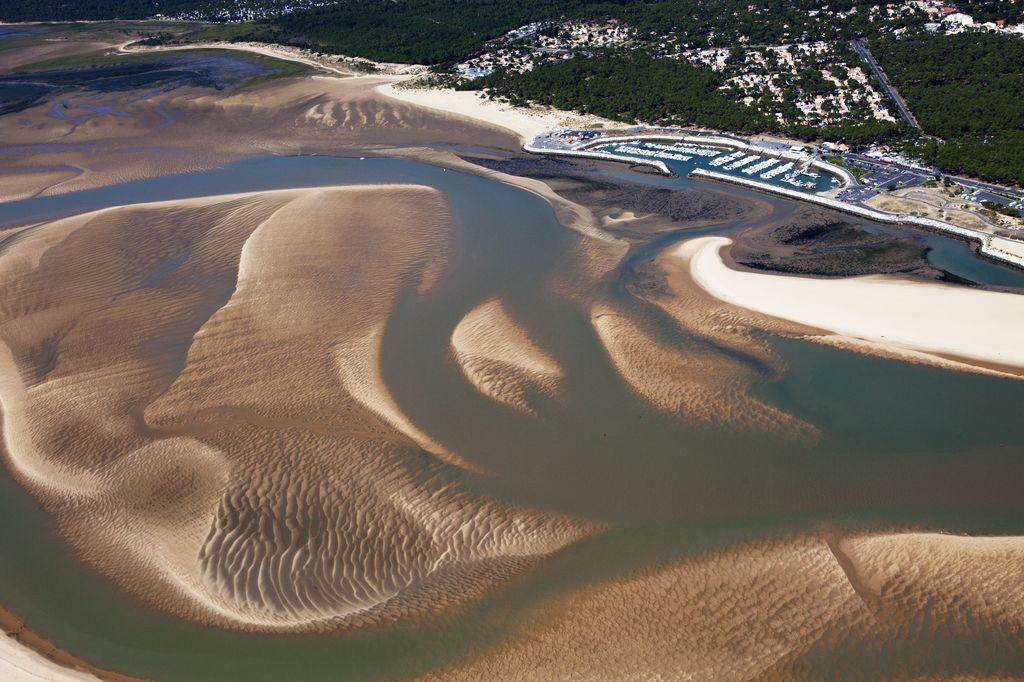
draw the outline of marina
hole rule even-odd
[[[749,150],[739,150],[732,152],[714,147],[690,144],[669,145],[663,143],[635,140],[628,142],[619,142],[595,146],[592,150],[623,157],[631,157],[647,161],[655,160],[664,162],[676,175],[685,176],[699,169],[712,170],[740,177],[750,177],[755,176],[772,185],[813,193],[823,192],[838,187],[840,183],[838,178],[829,173],[821,173],[811,170],[809,160],[801,162],[754,153]]]
[[[789,172],[793,167],[793,163],[789,162],[775,167],[760,175],[761,179],[771,179],[781,174]]]

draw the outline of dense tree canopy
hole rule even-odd
[[[879,39],[872,42],[872,50],[893,82],[905,98],[925,132],[942,138],[944,142],[931,146],[931,159],[946,170],[979,174],[996,180],[1024,183],[1024,39],[992,34],[964,34],[949,36],[923,33],[901,39]]]
[[[654,123],[704,127],[746,133],[771,131],[790,134],[806,140],[823,139],[845,141],[855,145],[898,137],[903,131],[902,127],[884,121],[852,122],[824,127],[808,126],[783,126],[754,107],[746,105],[719,89],[722,83],[719,75],[709,69],[696,67],[684,61],[662,58],[653,58],[638,52],[621,52],[595,55],[548,63],[524,73],[497,72],[489,77],[460,84],[462,88],[485,89],[493,96],[518,104],[534,102],[596,115],[628,123]]]
[[[344,0],[328,6],[294,11],[231,33],[310,46],[329,51],[380,60],[423,63],[447,62],[474,52],[486,41],[524,24],[550,18],[619,18],[646,34],[673,35],[696,44],[731,46],[743,35],[752,43],[775,43],[805,39],[832,39],[852,37],[869,30],[866,8],[884,0],[436,0]],[[236,8],[236,0],[8,0],[0,3],[0,20],[13,21],[35,20],[140,19],[160,13],[168,15],[188,13],[209,18],[224,17],[220,10]],[[823,8],[842,10],[856,5],[861,10],[841,20],[812,11]],[[292,5],[284,0],[250,0],[252,6],[282,8]]]
[[[451,61],[480,49],[483,43],[512,29],[535,20],[558,17],[563,13],[581,9],[585,3],[572,0],[563,3],[552,0],[473,0],[462,2],[447,0],[402,0],[395,2],[376,0],[348,0],[343,4],[284,16],[274,22],[274,27],[293,41],[305,40],[323,50],[366,57],[380,61],[425,63],[432,64]]]
[[[717,88],[720,84],[717,75],[710,70],[697,68],[677,60],[652,58],[638,53],[627,52],[591,58],[577,58],[549,63],[522,74],[495,73],[476,85],[486,87],[492,94],[517,103],[529,101],[544,103],[560,108],[595,114],[615,120],[632,123],[637,121],[709,126],[737,130],[753,131],[764,129],[768,123],[758,111],[722,94]]]

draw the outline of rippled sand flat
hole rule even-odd
[[[482,393],[523,413],[536,414],[530,399],[531,393],[551,396],[558,392],[560,381],[564,373],[555,360],[537,346],[509,315],[500,301],[492,300],[477,307],[462,319],[452,334],[451,347],[456,360],[468,380]]]
[[[400,413],[376,371],[379,333],[399,295],[427,293],[441,274],[450,244],[450,213],[440,192],[421,186],[370,186],[270,192],[109,209],[33,227],[0,254],[5,296],[0,313],[5,433],[10,466],[56,517],[74,545],[93,565],[153,604],[197,620],[257,628],[316,628],[435,611],[474,597],[489,585],[593,530],[586,524],[472,497],[459,489],[448,452],[422,456],[431,441]]]
[[[139,98],[136,93],[71,93],[64,96],[73,103],[81,101],[111,105],[126,115],[96,117],[81,125],[49,116],[53,102],[43,102],[16,115],[0,117],[0,139],[18,146],[5,155],[5,170],[11,174],[6,182],[22,195],[53,195],[157,176],[220,167],[226,162],[258,154],[364,154],[373,149],[445,143],[519,149],[514,133],[482,122],[468,122],[384,97],[374,90],[397,77],[365,76],[357,78],[313,77],[280,80],[229,92],[203,88],[183,87]],[[39,171],[56,166],[72,166],[79,174],[73,177],[46,175]],[[13,175],[19,170],[26,171],[20,178]]]
[[[429,675],[424,679],[611,680],[746,680],[1013,679],[1000,673],[1024,643],[1020,620],[1024,607],[1021,597],[1020,538],[956,538],[943,535],[897,534],[864,536],[841,541],[819,535],[793,536],[752,542],[710,552],[572,592],[533,614],[525,627],[488,653]]]
[[[612,362],[623,378],[635,391],[660,409],[696,424],[737,427],[801,438],[814,438],[815,427],[752,396],[749,391],[750,383],[760,374],[767,376],[780,370],[774,358],[761,345],[736,341],[736,353],[723,353],[719,345],[710,341],[715,335],[692,320],[679,319],[686,325],[679,328],[683,338],[673,345],[641,325],[641,321],[609,305],[598,305],[592,311],[593,324]],[[682,304],[682,310],[693,311],[691,307]]]

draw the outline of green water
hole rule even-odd
[[[33,500],[5,475],[0,475],[0,601],[56,644],[100,666],[168,682],[386,679],[411,675],[472,654],[499,640],[528,608],[591,581],[746,538],[827,524],[855,527],[911,526],[975,532],[1024,533],[1024,477],[1024,383],[871,358],[798,341],[773,341],[789,368],[781,379],[756,384],[757,395],[815,424],[824,434],[813,446],[713,428],[690,428],[653,410],[630,391],[612,368],[583,308],[551,292],[550,280],[572,264],[571,249],[581,238],[558,224],[548,204],[529,193],[482,178],[407,161],[306,158],[260,158],[217,171],[149,180],[69,195],[0,205],[0,224],[125,203],[274,188],[368,182],[413,182],[437,187],[448,196],[457,224],[457,259],[440,286],[423,301],[403,300],[386,327],[381,370],[399,406],[428,434],[497,475],[487,478],[464,477],[463,484],[474,492],[610,522],[612,531],[560,553],[544,566],[497,589],[468,610],[422,627],[402,623],[333,636],[253,635],[204,628],[165,616],[120,593],[73,558]],[[544,404],[544,420],[524,418],[480,396],[447,358],[451,329],[471,308],[495,296],[501,296],[514,318],[567,370],[566,400]],[[696,343],[621,286],[629,271],[678,235],[663,236],[637,250],[610,279],[576,293],[584,300],[611,296],[675,344]],[[943,252],[958,267],[986,274],[967,250]],[[789,201],[761,197],[775,208],[774,220],[794,210]],[[728,234],[737,223],[712,230]]]

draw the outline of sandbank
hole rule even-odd
[[[1024,297],[1016,294],[976,289],[957,285],[916,281],[876,275],[835,279],[819,279],[767,274],[735,270],[725,264],[719,252],[732,241],[719,237],[704,237],[685,242],[674,249],[673,257],[689,264],[690,273],[696,283],[719,300],[766,315],[832,332],[850,339],[868,342],[897,351],[906,350],[987,363],[1009,368],[1024,368]]]
[[[380,334],[406,286],[426,294],[438,284],[454,247],[452,214],[441,191],[424,185],[375,184],[232,194],[116,207],[42,223],[0,253],[0,287],[9,292],[0,315],[0,399],[4,414],[5,465],[54,518],[76,554],[124,589],[157,608],[203,623],[248,630],[324,631],[401,618],[430,617],[483,595],[490,587],[597,529],[596,525],[483,497],[451,482],[462,463],[415,423],[391,397],[380,370]],[[325,519],[301,537],[290,532],[311,518]],[[186,256],[169,271],[160,267],[182,252]]]
[[[540,612],[531,613],[511,637],[479,655],[422,676],[421,680],[537,679],[696,680],[814,680],[855,679],[1004,679],[992,673],[1014,657],[1018,638],[1011,634],[996,643],[974,633],[979,624],[1006,633],[1019,633],[1021,591],[1018,566],[1022,546],[1020,537],[990,538],[961,537],[894,531],[841,538],[812,534],[768,538],[715,549],[574,590],[549,601]],[[957,661],[966,674],[953,678],[948,673],[948,661],[935,654],[935,639],[965,648]],[[850,661],[872,658],[871,664],[851,666]]]

